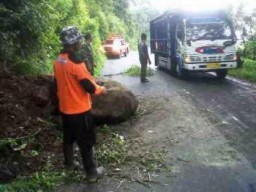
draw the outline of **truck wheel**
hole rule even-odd
[[[170,74],[174,76],[177,75],[177,66],[178,66],[176,61],[172,61],[174,62],[171,62],[171,65]]]
[[[188,71],[184,70],[186,69],[180,68],[182,67],[178,64],[176,64],[176,73],[178,77],[182,79],[186,79],[188,76]]]
[[[220,69],[222,70],[217,70],[216,73],[218,79],[223,79],[227,76],[228,72],[228,70],[226,69]]]
[[[155,66],[159,66],[159,60],[157,59],[159,59],[157,54],[155,54]]]

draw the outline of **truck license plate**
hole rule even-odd
[[[211,69],[215,69],[220,68],[220,63],[208,63],[207,66],[207,68]]]

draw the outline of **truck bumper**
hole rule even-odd
[[[236,68],[237,66],[237,62],[235,61],[233,62],[220,62],[204,63],[189,63],[183,64],[183,68],[189,71],[215,71],[221,69],[225,69]]]

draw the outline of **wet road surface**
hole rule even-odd
[[[154,182],[147,184],[132,182],[121,183],[122,179],[118,179],[104,178],[100,183],[92,185],[83,184],[79,185],[75,184],[67,187],[62,188],[58,191],[79,191],[101,192],[105,191],[144,192],[150,191],[163,192],[256,192],[256,129],[256,86],[248,83],[239,81],[230,77],[222,81],[217,80],[213,74],[194,74],[187,80],[181,80],[151,66],[155,71],[153,76],[148,78],[150,82],[144,84],[140,82],[139,77],[130,77],[122,73],[133,65],[139,65],[137,52],[131,52],[128,56],[120,59],[108,59],[102,72],[102,76],[122,83],[136,95],[140,95],[158,97],[164,97],[174,99],[176,103],[171,110],[180,110],[178,114],[186,116],[192,116],[191,120],[196,122],[191,122],[188,120],[184,124],[195,124],[187,128],[181,126],[176,129],[181,132],[183,138],[174,146],[170,145],[165,141],[169,149],[166,158],[172,167],[172,171],[161,171],[158,175],[153,178]],[[174,122],[168,119],[156,124],[155,130],[167,129],[176,137],[175,126],[169,124]],[[204,110],[206,115],[211,114],[214,120],[210,125],[204,121]],[[201,116],[197,116],[197,110],[202,111]],[[183,104],[177,102],[186,102],[187,97],[190,102]],[[197,123],[203,123],[203,125],[197,127]],[[182,99],[177,99],[177,95],[180,95]]]
[[[123,83],[136,94],[168,95],[174,92],[183,92],[192,96],[196,102],[211,111],[219,119],[223,122],[223,125],[230,125],[228,129],[222,129],[220,124],[219,129],[230,141],[234,143],[240,151],[244,153],[247,158],[256,166],[256,89],[256,85],[230,77],[222,81],[218,80],[214,74],[205,73],[199,74],[194,74],[187,80],[181,80],[175,77],[170,76],[166,71],[159,70],[152,65],[150,67],[156,70],[153,77],[149,77],[151,83],[145,84],[139,84],[139,78],[124,77],[120,74],[134,64],[139,65],[137,54],[137,52],[132,52],[129,56],[120,60],[108,60],[105,67],[102,72],[102,76],[107,76],[111,78],[111,74],[114,75],[112,78]],[[152,57],[151,61],[155,61]]]
[[[199,106],[204,108],[222,122],[215,126],[218,130],[227,140],[231,146],[235,148],[245,159],[252,167],[243,164],[238,166],[233,170],[218,170],[214,169],[203,172],[204,168],[196,169],[197,165],[193,165],[187,169],[192,171],[186,171],[187,177],[181,174],[180,185],[176,183],[177,184],[162,190],[165,191],[220,191],[221,185],[223,185],[222,191],[245,191],[252,192],[256,191],[255,170],[250,170],[256,167],[256,85],[230,77],[221,81],[216,78],[214,74],[208,73],[194,74],[187,80],[181,80],[175,77],[170,76],[166,71],[157,70],[154,66],[150,66],[155,70],[154,76],[149,77],[150,82],[145,84],[141,84],[138,77],[130,77],[119,74],[134,64],[139,65],[138,61],[137,52],[132,52],[129,56],[120,60],[108,60],[104,69],[102,75],[118,81],[125,85],[137,95],[171,96],[175,93],[187,94],[193,98],[195,106]],[[219,184],[215,188],[210,183],[217,179]],[[183,186],[186,182],[190,189]],[[214,175],[209,180],[209,174]],[[235,178],[229,178],[231,174]],[[206,188],[207,184],[209,189]],[[154,61],[153,57],[151,60]]]

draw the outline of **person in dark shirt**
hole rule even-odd
[[[141,71],[140,78],[141,82],[148,82],[148,79],[146,79],[147,66],[148,62],[150,66],[151,62],[151,61],[149,57],[148,51],[148,47],[146,43],[146,41],[147,37],[145,33],[142,33],[141,36],[141,42],[139,42],[138,47],[139,54],[139,58],[141,66]]]
[[[95,65],[93,57],[92,39],[92,35],[89,33],[88,32],[85,36],[85,42],[86,43],[82,44],[81,49],[82,58],[86,65],[87,69],[91,74],[92,75],[94,75],[94,69]]]

